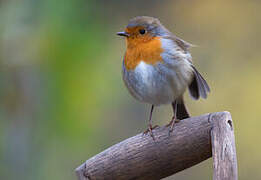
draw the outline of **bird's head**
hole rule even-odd
[[[124,36],[126,39],[128,48],[129,47],[136,46],[141,43],[146,43],[152,40],[154,39],[152,38],[163,36],[168,34],[169,32],[160,22],[158,19],[152,17],[144,16],[139,16],[130,20],[128,24],[123,32],[118,32],[117,35],[122,36]]]

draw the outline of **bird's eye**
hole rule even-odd
[[[144,33],[145,35],[146,31],[145,29],[141,29],[140,28],[139,33],[143,35]]]

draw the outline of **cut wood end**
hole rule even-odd
[[[225,122],[223,123],[227,124],[227,128],[228,126],[231,131],[233,131],[233,129],[234,131],[232,118],[230,112],[226,111],[222,111],[224,112],[218,112],[209,114],[209,122],[212,123],[214,124],[212,125],[216,125],[218,123]]]

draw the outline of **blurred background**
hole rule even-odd
[[[87,159],[116,143],[143,131],[147,126],[147,121],[150,106],[138,102],[130,96],[121,79],[121,66],[125,48],[124,38],[117,37],[115,33],[124,29],[130,18],[139,15],[146,15],[158,17],[164,25],[181,38],[199,46],[191,50],[196,67],[208,81],[212,91],[207,100],[194,101],[190,99],[186,92],[186,100],[190,112],[194,116],[206,113],[226,110],[231,112],[234,121],[239,171],[239,179],[261,179],[260,165],[261,161],[260,129],[261,123],[261,60],[261,19],[261,1],[255,0],[209,1],[205,0],[189,1],[176,0],[170,1],[138,1],[116,0],[112,1],[78,0],[0,0],[0,179],[10,180],[15,179],[28,180],[77,179],[73,170]],[[189,179],[212,179],[212,159],[198,165],[166,179],[184,180]],[[153,119],[154,124],[164,125],[170,120],[172,113],[170,106],[162,106],[156,109]]]

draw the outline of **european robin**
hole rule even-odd
[[[166,126],[170,126],[170,133],[173,129],[174,123],[189,117],[189,114],[184,104],[183,97],[184,92],[188,88],[191,97],[196,100],[200,98],[207,98],[207,93],[209,93],[210,89],[207,83],[194,66],[192,62],[192,58],[189,49],[193,45],[177,37],[162,25],[158,19],[151,17],[143,16],[139,16],[130,20],[124,32],[118,32],[117,35],[125,37],[127,48],[124,57],[122,67],[122,73],[124,82],[131,95],[138,100],[145,103],[151,104],[151,109],[149,117],[149,122],[148,129],[144,133],[149,132],[154,139],[152,131],[156,127],[152,127],[152,115],[154,107],[164,104],[172,104],[173,114],[172,121]]]

